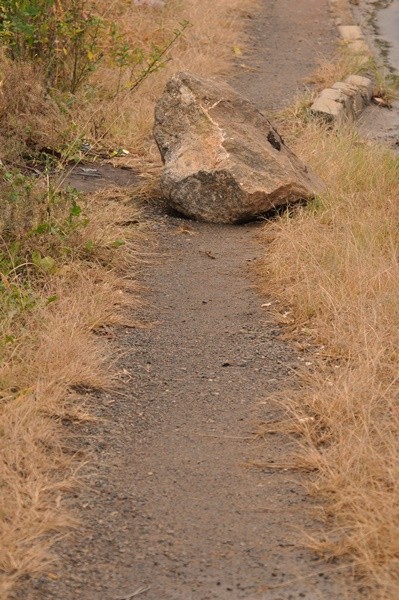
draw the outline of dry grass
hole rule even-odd
[[[355,74],[362,74],[370,70],[372,66],[372,60],[366,62],[363,55],[354,54],[344,47],[338,53],[334,60],[329,60],[325,59],[320,62],[315,72],[308,78],[308,82],[314,84],[319,91],[326,87],[330,87],[335,83],[339,81],[343,81],[347,76]]]
[[[383,147],[363,143],[354,131],[327,132],[324,128],[312,123],[302,126],[302,132],[296,142],[298,152],[326,181],[328,190],[310,205],[266,228],[268,239],[272,238],[264,265],[262,276],[268,295],[272,287],[284,306],[291,308],[290,321],[296,336],[312,340],[316,348],[311,358],[312,370],[305,375],[299,392],[287,392],[283,401],[302,435],[299,451],[305,464],[319,472],[312,491],[324,498],[325,528],[314,544],[329,556],[350,556],[360,573],[373,589],[373,598],[396,599],[399,595],[399,381],[398,373],[399,355],[399,222],[397,204],[399,193],[399,159]]]
[[[68,141],[69,133],[68,115],[63,114],[56,103],[45,91],[43,77],[39,68],[27,63],[17,63],[7,58],[0,48],[0,123],[1,127],[0,138],[1,145],[0,156],[1,160],[11,160],[24,154],[28,148],[39,150],[44,147],[56,148]]]
[[[115,349],[100,336],[94,335],[99,328],[108,323],[131,323],[137,301],[134,279],[134,267],[144,232],[138,211],[132,204],[130,194],[117,190],[104,194],[97,194],[80,201],[85,225],[72,230],[68,238],[62,237],[63,245],[67,240],[74,252],[65,254],[57,244],[41,241],[42,247],[51,248],[57,267],[49,274],[30,266],[2,276],[2,342],[0,426],[1,453],[0,458],[0,544],[1,598],[7,597],[7,592],[21,576],[42,573],[52,559],[50,550],[58,534],[75,522],[63,506],[63,496],[75,483],[77,471],[84,457],[72,450],[62,423],[66,420],[78,423],[89,418],[82,407],[82,400],[74,389],[101,390],[115,385]],[[34,242],[28,237],[23,252],[28,254]],[[135,222],[134,226],[125,226],[126,221]],[[29,305],[25,301],[27,294],[30,300]]]

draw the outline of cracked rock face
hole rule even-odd
[[[264,116],[246,99],[234,91],[230,86],[198,77],[188,73],[180,73],[172,77],[156,107],[154,133],[164,164],[164,170],[161,182],[162,191],[170,206],[181,213],[196,220],[218,223],[235,223],[253,219],[277,206],[310,198],[322,190],[323,184],[287,147],[278,133]]]

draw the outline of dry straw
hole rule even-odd
[[[323,513],[325,527],[314,544],[328,556],[347,556],[353,560],[358,572],[373,589],[373,598],[396,599],[399,595],[399,369],[399,237],[397,201],[399,194],[399,160],[389,149],[363,142],[353,130],[328,132],[323,126],[307,123],[296,140],[297,151],[325,180],[328,190],[307,207],[266,227],[269,243],[262,276],[268,295],[271,288],[292,311],[295,335],[313,341],[315,349],[310,361],[314,364],[304,378],[300,391],[286,393],[282,401],[295,420],[302,435],[299,451],[305,464],[317,470],[318,475],[312,487],[313,492],[325,498]]]

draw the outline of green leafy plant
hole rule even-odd
[[[189,21],[185,20],[180,22],[180,27],[175,29],[172,37],[165,45],[161,46],[153,44],[150,54],[146,57],[146,61],[142,60],[139,64],[142,65],[140,72],[128,83],[128,90],[131,92],[138,88],[149,76],[163,68],[167,61],[167,53],[190,25]]]
[[[12,271],[21,266],[33,265],[43,272],[51,272],[55,267],[57,256],[62,257],[68,250],[68,238],[78,230],[87,226],[88,220],[82,213],[82,208],[79,203],[80,195],[75,189],[57,190],[49,180],[46,185],[41,181],[36,181],[16,170],[5,170],[0,185],[2,200],[2,213],[0,221],[0,273],[6,276]]]
[[[24,61],[29,60],[43,64],[48,85],[67,89],[74,94],[89,73],[95,69],[102,57],[99,45],[100,32],[105,22],[96,14],[95,5],[85,0],[3,0],[0,6],[0,42],[8,49],[12,59]]]
[[[98,13],[95,3],[85,0],[3,0],[0,5],[0,43],[8,49],[11,59],[23,61],[29,60],[41,64],[44,70],[48,87],[53,87],[75,93],[108,52],[112,61],[119,69],[118,94],[120,90],[124,72],[128,69],[131,75],[130,89],[134,89],[149,75],[160,68],[164,63],[166,53],[187,27],[189,22],[182,22],[180,28],[175,30],[173,37],[165,46],[154,45],[148,56],[142,49],[131,46],[119,30],[116,23],[108,21]],[[133,77],[134,71],[144,65],[138,77]]]
[[[151,50],[147,53],[141,48],[131,46],[126,40],[124,35],[120,33],[118,26],[114,23],[111,24],[110,29],[111,46],[110,55],[113,65],[117,67],[119,71],[117,88],[115,93],[115,97],[124,89],[125,92],[131,92],[138,88],[147,77],[164,67],[168,59],[166,55],[170,49],[183,34],[190,24],[187,20],[183,20],[174,31],[172,37],[163,45],[152,44]]]

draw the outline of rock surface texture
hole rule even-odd
[[[286,146],[278,133],[266,118],[248,100],[237,93],[228,85],[201,78],[188,73],[178,73],[170,80],[156,108],[154,134],[165,165],[161,183],[162,191],[170,206],[181,213],[197,220],[216,223],[235,223],[250,220],[277,206],[310,198],[322,189],[323,184]]]

